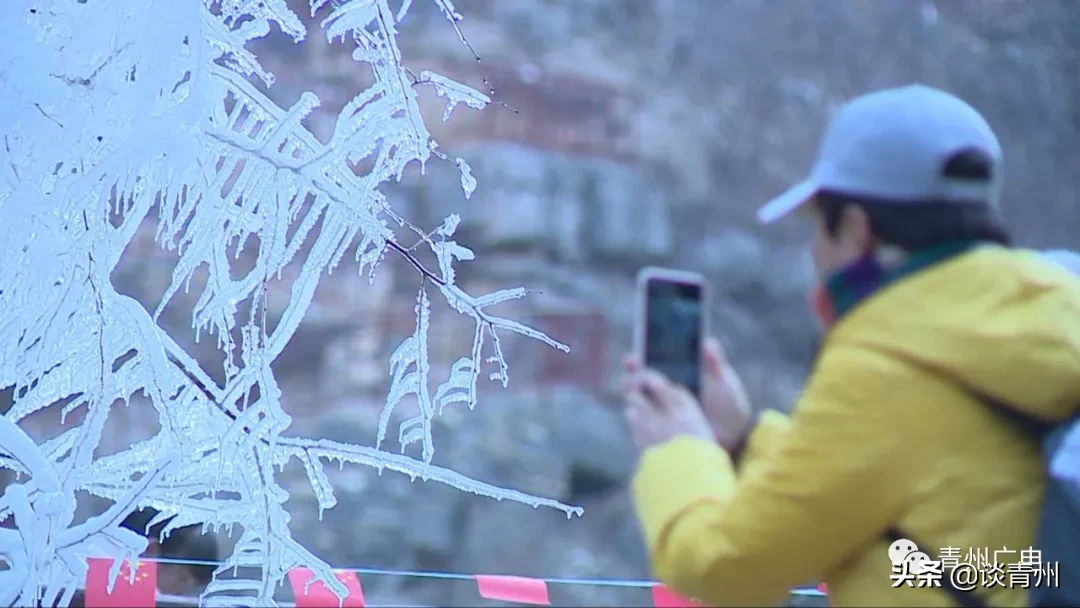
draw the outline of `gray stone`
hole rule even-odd
[[[459,108],[446,126],[438,122],[440,102],[429,124],[447,154],[469,162],[479,186],[470,200],[463,198],[457,166],[432,158],[422,181],[417,167],[385,191],[395,209],[430,231],[450,212],[460,213],[459,241],[476,250],[478,261],[457,267],[471,294],[522,284],[545,294],[499,307],[498,314],[528,322],[551,310],[600,310],[604,313],[603,378],[544,382],[546,347],[504,336],[512,381],[506,392],[481,378],[481,400],[474,411],[455,405],[435,425],[435,463],[483,481],[559,499],[581,493],[586,517],[569,521],[558,513],[485,499],[361,467],[328,468],[340,504],[320,519],[311,486],[295,461],[278,477],[289,493],[295,538],[332,564],[549,576],[648,578],[650,574],[625,485],[637,459],[620,414],[620,355],[628,349],[635,313],[633,275],[642,264],[658,263],[705,272],[715,289],[712,324],[758,407],[788,409],[797,397],[819,335],[805,301],[814,280],[807,253],[808,227],[798,221],[756,226],[754,210],[808,171],[824,121],[840,102],[869,88],[921,80],[963,94],[985,113],[1003,140],[1008,173],[1003,213],[1020,240],[1035,247],[1079,247],[1077,111],[1080,106],[1074,35],[1080,16],[1072,0],[1031,3],[939,2],[931,24],[923,2],[794,2],[778,12],[769,0],[599,2],[474,0],[462,7],[465,34],[480,54],[498,102],[484,112],[492,123],[471,122],[478,113]],[[372,445],[387,383],[389,354],[411,331],[417,277],[406,262],[390,254],[374,288],[347,263],[321,283],[313,308],[279,362],[283,406],[295,421],[290,433]],[[333,130],[333,115],[368,77],[349,57],[348,45],[328,44],[317,27],[325,12],[313,18],[301,63],[272,62],[295,45],[256,41],[252,46],[279,78],[274,95],[316,90],[325,102],[307,121],[321,138]],[[476,62],[433,3],[415,3],[401,39],[409,65],[421,69],[455,66],[462,81],[483,88]],[[112,275],[117,287],[152,307],[168,283],[176,256],[153,245],[154,219],[148,220]],[[372,604],[476,605],[473,582],[364,576],[365,593]],[[433,384],[441,381],[450,362],[468,351],[473,326],[433,297]],[[202,284],[197,279],[160,322],[217,379],[222,366],[212,338],[195,345],[189,315]],[[555,605],[648,605],[648,590],[553,586]],[[571,332],[558,338],[572,344],[571,366],[586,363],[587,339]],[[270,295],[278,314],[288,296],[288,273]],[[398,414],[390,425],[386,450],[396,450]],[[306,4],[289,0],[305,18]]]
[[[745,230],[728,229],[715,235],[706,236],[696,243],[691,254],[695,265],[718,277],[719,281],[717,288],[721,294],[726,290],[738,289],[747,284],[770,279],[764,273],[767,254],[763,243]]]
[[[583,195],[586,204],[595,207],[589,217],[589,241],[595,254],[606,261],[627,264],[641,264],[664,259],[672,253],[673,245],[669,213],[664,195],[643,179],[642,173],[625,166],[597,162],[597,170],[590,177],[590,186]]]
[[[594,395],[584,391],[569,389],[557,390],[552,404],[555,422],[552,429],[554,449],[569,459],[571,466],[586,474],[590,474],[617,486],[625,483],[632,473],[637,461],[637,451],[632,442],[619,405],[599,402]]]

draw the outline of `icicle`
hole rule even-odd
[[[430,157],[444,158],[426,127],[397,42],[397,26],[412,5],[405,0],[394,16],[382,0],[337,2],[323,25],[329,39],[358,39],[353,60],[377,64],[373,82],[335,115],[331,145],[321,144],[303,124],[318,111],[319,98],[307,92],[289,109],[278,108],[251,80],[274,81],[246,45],[276,28],[299,41],[307,29],[283,1],[215,4],[216,15],[203,3],[126,1],[114,11],[78,12],[61,2],[33,19],[3,19],[12,49],[40,48],[35,61],[12,64],[8,82],[43,102],[14,107],[2,122],[13,172],[24,177],[54,167],[53,175],[21,189],[25,205],[0,205],[0,228],[15,257],[0,270],[0,304],[17,311],[0,330],[0,344],[31,344],[30,351],[9,354],[17,399],[4,421],[14,425],[63,396],[80,395],[60,409],[61,424],[71,423],[67,412],[86,406],[86,421],[39,445],[29,441],[17,458],[42,463],[29,477],[40,491],[1,513],[0,518],[44,522],[30,554],[44,556],[39,574],[60,572],[61,549],[54,540],[74,534],[73,553],[106,535],[132,556],[139,552],[138,539],[115,529],[72,526],[75,487],[90,488],[127,509],[149,504],[176,516],[169,526],[201,524],[201,529],[240,534],[227,566],[238,579],[209,585],[207,595],[223,605],[272,603],[268,596],[302,550],[288,530],[287,493],[275,478],[294,456],[302,461],[318,500],[319,518],[336,503],[326,469],[330,462],[366,466],[488,497],[576,512],[566,505],[487,485],[433,465],[432,419],[452,403],[474,404],[487,331],[491,331],[497,371],[488,376],[506,385],[507,368],[496,334],[508,331],[564,351],[566,346],[523,324],[489,315],[484,308],[524,295],[524,290],[505,290],[473,298],[455,285],[455,265],[474,259],[473,251],[451,240],[462,219],[453,213],[424,245],[436,257],[439,281],[425,280],[416,297],[414,330],[390,360],[390,383],[384,413],[415,396],[420,410],[398,429],[403,454],[282,434],[289,425],[270,366],[303,321],[322,277],[329,276],[356,238],[358,271],[371,285],[405,219],[387,213],[389,203],[379,190],[417,160],[423,176]],[[157,204],[155,243],[177,256],[174,268],[164,268],[165,290],[152,315],[114,289],[104,274],[94,285],[66,279],[73,268],[113,269]],[[445,379],[433,379],[428,348],[431,298],[439,298],[477,325],[473,340]],[[120,398],[128,409],[137,390],[148,399],[162,427],[154,437],[105,456],[99,448],[111,404]],[[225,362],[210,374],[157,323],[170,303],[193,304],[189,323],[197,344],[215,345]],[[242,309],[266,306],[260,294],[270,279],[296,277],[272,334],[236,317]],[[432,86],[445,103],[444,120],[461,104],[479,110],[490,104],[489,96],[432,72],[422,72],[416,84]],[[95,73],[93,87],[69,84],[48,74],[89,75],[82,58],[97,56],[123,68]],[[467,161],[454,157],[466,200],[478,186]],[[147,465],[160,453],[176,454],[175,471],[153,473]],[[371,173],[356,177],[349,166],[366,158],[375,160]],[[76,32],[87,54],[59,53]],[[136,351],[114,375],[110,355]],[[259,244],[253,268],[237,269],[252,252],[248,242]],[[104,317],[110,321],[104,336],[86,335]],[[461,17],[448,0],[439,6],[455,24]],[[62,576],[44,580],[50,599]],[[0,179],[0,201],[11,194],[11,185]],[[240,576],[240,567],[263,566],[258,574]],[[420,456],[408,457],[405,445],[421,444]],[[307,566],[326,575],[326,565],[316,560]],[[378,446],[390,420],[380,418]],[[378,26],[378,44],[363,27]],[[41,256],[44,244],[61,255]],[[309,0],[313,12],[328,3]],[[232,331],[241,331],[238,350]]]

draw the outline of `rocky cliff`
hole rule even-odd
[[[435,461],[482,480],[583,505],[584,519],[500,503],[360,468],[335,472],[340,505],[320,516],[303,471],[289,469],[293,530],[311,549],[334,565],[562,577],[643,578],[650,577],[625,488],[636,459],[617,408],[618,357],[628,347],[633,275],[644,263],[677,266],[706,273],[717,291],[711,321],[759,407],[790,408],[818,340],[803,300],[811,279],[802,227],[795,223],[762,230],[752,224],[755,208],[806,172],[828,113],[846,98],[872,88],[922,81],[963,95],[984,112],[1003,140],[1007,159],[1006,216],[1027,245],[1079,246],[1080,126],[1080,14],[1071,0],[1006,0],[777,2],[768,0],[458,0],[464,34],[483,62],[477,62],[433,4],[419,2],[401,29],[406,62],[416,70],[435,69],[479,88],[493,87],[496,103],[481,113],[459,107],[445,124],[434,91],[423,91],[424,113],[447,153],[468,160],[480,185],[468,201],[462,197],[456,166],[432,160],[422,180],[417,168],[388,195],[398,209],[422,227],[434,227],[452,210],[462,215],[461,239],[479,258],[459,271],[470,289],[524,285],[541,292],[505,312],[544,329],[573,348],[569,356],[507,339],[511,381],[507,390],[488,387],[475,411],[449,411],[438,423]],[[278,362],[286,410],[296,418],[296,432],[374,444],[376,420],[388,382],[388,354],[411,330],[411,308],[417,281],[403,261],[390,258],[370,285],[347,266],[325,279],[301,330]],[[334,115],[368,78],[343,44],[327,44],[312,20],[310,40],[298,47],[274,34],[255,47],[279,81],[271,93],[286,107],[309,89],[325,102],[308,123],[317,137],[328,137]],[[363,578],[369,599],[443,605],[471,603],[476,590],[467,583],[391,576]],[[168,282],[172,258],[154,247],[149,223],[113,280],[146,301],[154,301]],[[469,342],[471,326],[448,311],[436,311],[433,363],[447,367]],[[552,600],[563,604],[643,605],[647,591],[588,586],[556,588]],[[215,353],[194,343],[184,312],[166,313],[163,322],[210,367]],[[306,2],[295,1],[296,12],[307,15]]]

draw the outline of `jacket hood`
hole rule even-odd
[[[1080,409],[1080,279],[1036,252],[984,246],[935,265],[882,288],[834,327],[828,340],[833,343],[855,343],[903,358],[961,381],[1035,417],[1057,421]]]

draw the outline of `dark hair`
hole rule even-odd
[[[916,251],[956,241],[976,241],[991,242],[1007,246],[1011,245],[1012,237],[998,214],[989,201],[949,202],[937,201],[911,202],[902,203],[842,192],[824,191],[816,195],[816,205],[823,215],[825,226],[830,235],[835,236],[845,209],[850,206],[857,206],[867,214],[873,234],[883,242],[908,251]],[[948,159],[942,168],[942,176],[960,181],[991,181],[993,164],[987,155],[977,150],[962,150]]]
[[[218,545],[213,535],[209,534],[204,535],[198,525],[190,525],[171,530],[164,540],[159,543],[158,557],[162,558],[203,562],[217,562],[220,558]],[[147,529],[150,522],[159,514],[158,510],[148,507],[131,512],[120,525],[152,540],[159,540],[163,527],[173,518],[168,518]],[[216,566],[200,564],[183,564],[200,585],[206,586],[211,580]]]
[[[199,525],[192,525],[174,529],[161,545],[161,557],[171,559],[207,562],[203,564],[184,564],[199,585],[206,586],[211,580],[217,565],[208,565],[218,561],[220,557],[218,544],[213,534],[203,534]]]
[[[169,518],[157,523],[153,527],[149,527],[150,522],[159,515],[159,511],[151,507],[147,507],[133,511],[121,522],[120,526],[147,538],[149,540],[156,540],[160,537],[160,533],[163,528],[171,518]]]

